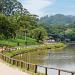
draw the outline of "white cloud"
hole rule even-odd
[[[22,0],[23,7],[24,6],[27,10],[28,8],[28,12],[29,10],[32,14],[36,14],[40,16],[44,15],[44,12],[42,10],[47,7],[51,5],[52,5],[55,0]],[[21,0],[20,0],[20,1],[21,1]]]

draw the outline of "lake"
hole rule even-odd
[[[33,64],[38,64],[48,67],[56,68],[61,69],[72,71],[75,71],[75,44],[71,44],[69,45],[63,49],[61,50],[55,51],[57,50],[41,50],[43,51],[39,50],[36,52],[36,51],[28,53],[24,53],[16,56],[14,58],[22,60],[26,62],[35,63]],[[48,70],[48,75],[57,75],[57,71],[52,70]],[[38,67],[38,72],[40,72],[44,73],[44,69],[40,67]],[[68,73],[62,72],[61,75],[70,75],[72,74]]]

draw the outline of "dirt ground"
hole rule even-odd
[[[17,68],[12,67],[5,63],[1,60],[0,61],[0,75],[30,75],[30,74],[23,72]]]

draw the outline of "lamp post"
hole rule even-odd
[[[27,47],[27,29],[24,30],[25,34],[25,44]]]

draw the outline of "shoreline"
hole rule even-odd
[[[17,55],[27,52],[35,51],[39,50],[52,49],[59,50],[65,47],[65,44],[63,43],[51,43],[53,44],[49,44],[37,45],[32,46],[17,48],[19,49],[9,51],[7,52],[3,52],[3,54],[7,56],[12,57],[16,55]]]

